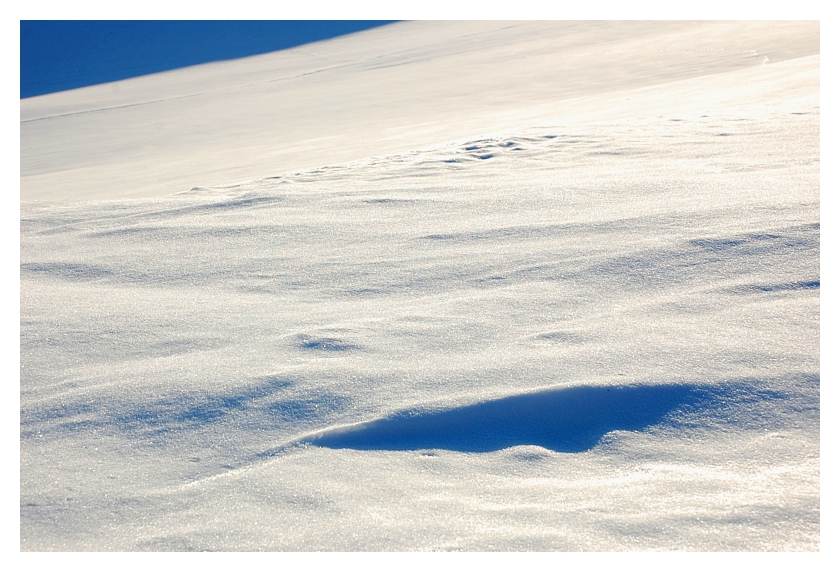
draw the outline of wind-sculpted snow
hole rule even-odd
[[[607,434],[614,431],[640,431],[659,424],[678,422],[680,416],[702,418],[711,424],[717,418],[745,430],[758,423],[773,423],[773,402],[804,401],[804,407],[818,418],[819,395],[812,389],[803,395],[792,395],[743,382],[712,385],[672,384],[613,386],[577,386],[517,395],[435,413],[409,412],[386,419],[331,430],[310,438],[308,442],[322,447],[367,450],[398,450],[443,449],[464,452],[487,452],[525,445],[536,446],[557,452],[578,453],[592,449]],[[757,412],[748,408],[749,404],[764,406],[767,417],[758,418]]]
[[[169,197],[20,203],[20,328],[21,550],[819,550],[820,544],[820,294],[819,112],[818,65],[806,58],[648,91],[653,103],[618,119],[567,122],[533,111],[514,128],[480,129],[421,148],[209,187],[199,179]],[[746,88],[762,95],[754,102],[737,96]]]
[[[515,129],[545,125],[545,120],[560,115],[572,121],[658,116],[683,107],[706,109],[718,101],[759,102],[772,93],[766,83],[806,96],[819,76],[819,22],[691,22],[471,22],[402,22],[350,36],[266,55],[205,65],[109,84],[21,100],[21,185],[23,200],[61,198],[109,198],[163,195],[197,186],[211,186],[434,146],[453,139],[473,138],[452,166],[495,161],[502,148],[474,136],[502,127]],[[592,148],[587,153],[626,153],[624,148]],[[802,60],[810,58],[811,75],[803,75]],[[331,167],[318,170],[323,175],[340,175]],[[717,133],[737,132],[723,127]]]

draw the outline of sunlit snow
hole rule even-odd
[[[818,550],[820,545],[819,427],[820,384],[819,23],[441,23],[401,23],[275,54],[203,66],[21,101],[21,518],[21,550]]]

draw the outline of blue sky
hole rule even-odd
[[[242,57],[275,51],[351,33],[390,23],[386,21],[20,21],[20,97],[24,98],[215,61]]]

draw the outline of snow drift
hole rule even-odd
[[[817,23],[492,23],[404,23],[286,52],[144,78],[21,102],[21,550],[818,550],[820,541],[819,366],[819,31]]]

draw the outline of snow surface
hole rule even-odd
[[[818,550],[820,546],[820,382],[819,25],[810,22],[428,23],[397,24],[285,52],[150,76],[21,101],[21,550]]]

